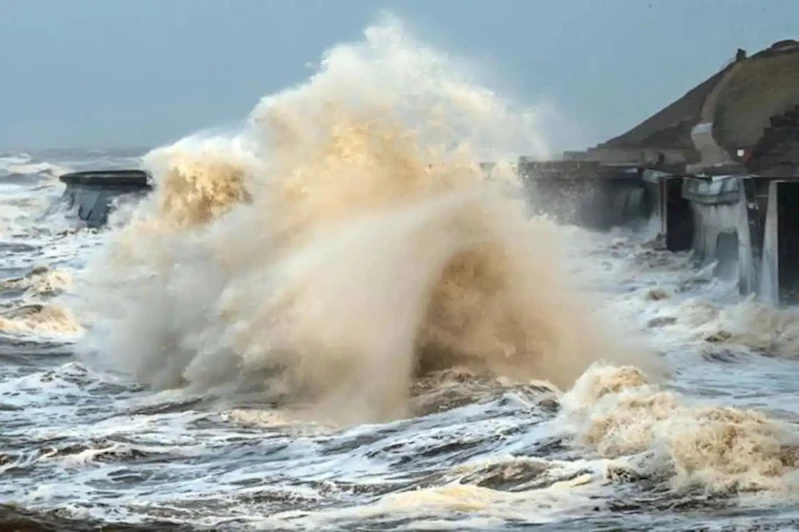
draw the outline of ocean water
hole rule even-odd
[[[394,20],[370,26],[361,42],[343,44],[328,51],[308,82],[264,98],[237,132],[203,132],[151,151],[63,151],[0,154],[0,529],[81,530],[104,524],[115,530],[507,530],[786,530],[799,528],[799,321],[792,309],[775,310],[740,298],[735,287],[694,266],[689,255],[665,252],[648,229],[591,232],[532,214],[508,164],[497,164],[488,180],[476,167],[482,160],[507,161],[520,151],[546,158],[548,149],[534,107],[520,107],[484,87],[465,65],[417,41]],[[64,187],[56,177],[71,168],[145,167],[153,173],[156,190],[136,208],[120,209],[106,230],[87,230],[58,202]]]

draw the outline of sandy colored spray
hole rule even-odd
[[[480,161],[503,161],[511,153],[545,156],[546,146],[536,129],[536,110],[519,109],[475,83],[471,75],[441,54],[416,43],[394,19],[368,28],[362,42],[338,46],[327,52],[317,73],[302,85],[263,99],[252,112],[245,128],[233,136],[196,135],[147,154],[144,164],[153,173],[156,188],[127,224],[109,234],[107,248],[90,269],[83,289],[85,318],[93,322],[82,347],[85,355],[158,387],[258,386],[267,396],[311,404],[314,414],[346,422],[379,421],[405,415],[410,384],[419,373],[456,366],[522,379],[545,379],[566,388],[597,358],[623,359],[630,354],[609,340],[561,271],[555,226],[527,216],[518,185],[502,163],[488,181],[480,170]]]

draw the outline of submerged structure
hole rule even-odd
[[[62,198],[62,202],[67,209],[74,210],[77,216],[81,220],[89,227],[100,227],[107,223],[109,215],[121,200],[134,201],[144,196],[152,188],[150,174],[141,170],[104,170],[102,171],[86,171],[64,174],[58,179],[66,185]]]

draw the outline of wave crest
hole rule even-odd
[[[406,414],[410,384],[417,374],[458,365],[519,379],[542,378],[566,388],[596,359],[629,360],[631,354],[602,333],[603,327],[563,274],[556,226],[528,218],[520,189],[507,172],[494,172],[488,180],[479,166],[484,160],[503,161],[521,145],[527,154],[546,156],[546,145],[535,127],[536,109],[518,109],[481,86],[445,55],[419,45],[394,19],[367,29],[364,42],[337,46],[326,54],[319,71],[305,84],[263,99],[253,111],[244,131],[232,136],[192,136],[146,155],[144,162],[154,175],[156,190],[139,208],[129,224],[112,232],[106,253],[91,267],[84,292],[85,316],[93,315],[92,329],[82,345],[85,354],[156,386],[256,386],[270,395],[312,403],[316,414],[347,422],[382,420]]]

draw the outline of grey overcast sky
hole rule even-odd
[[[356,40],[382,9],[398,15],[418,37],[454,53],[491,64],[503,77],[516,99],[531,104],[543,96],[580,129],[561,140],[559,148],[573,148],[595,143],[628,129],[722,67],[739,46],[752,53],[782,39],[799,38],[799,0],[404,0],[400,1],[334,0],[0,0],[0,149],[145,147],[167,142],[201,128],[226,125],[241,119],[263,95],[304,80],[309,74],[306,65],[335,43]]]

